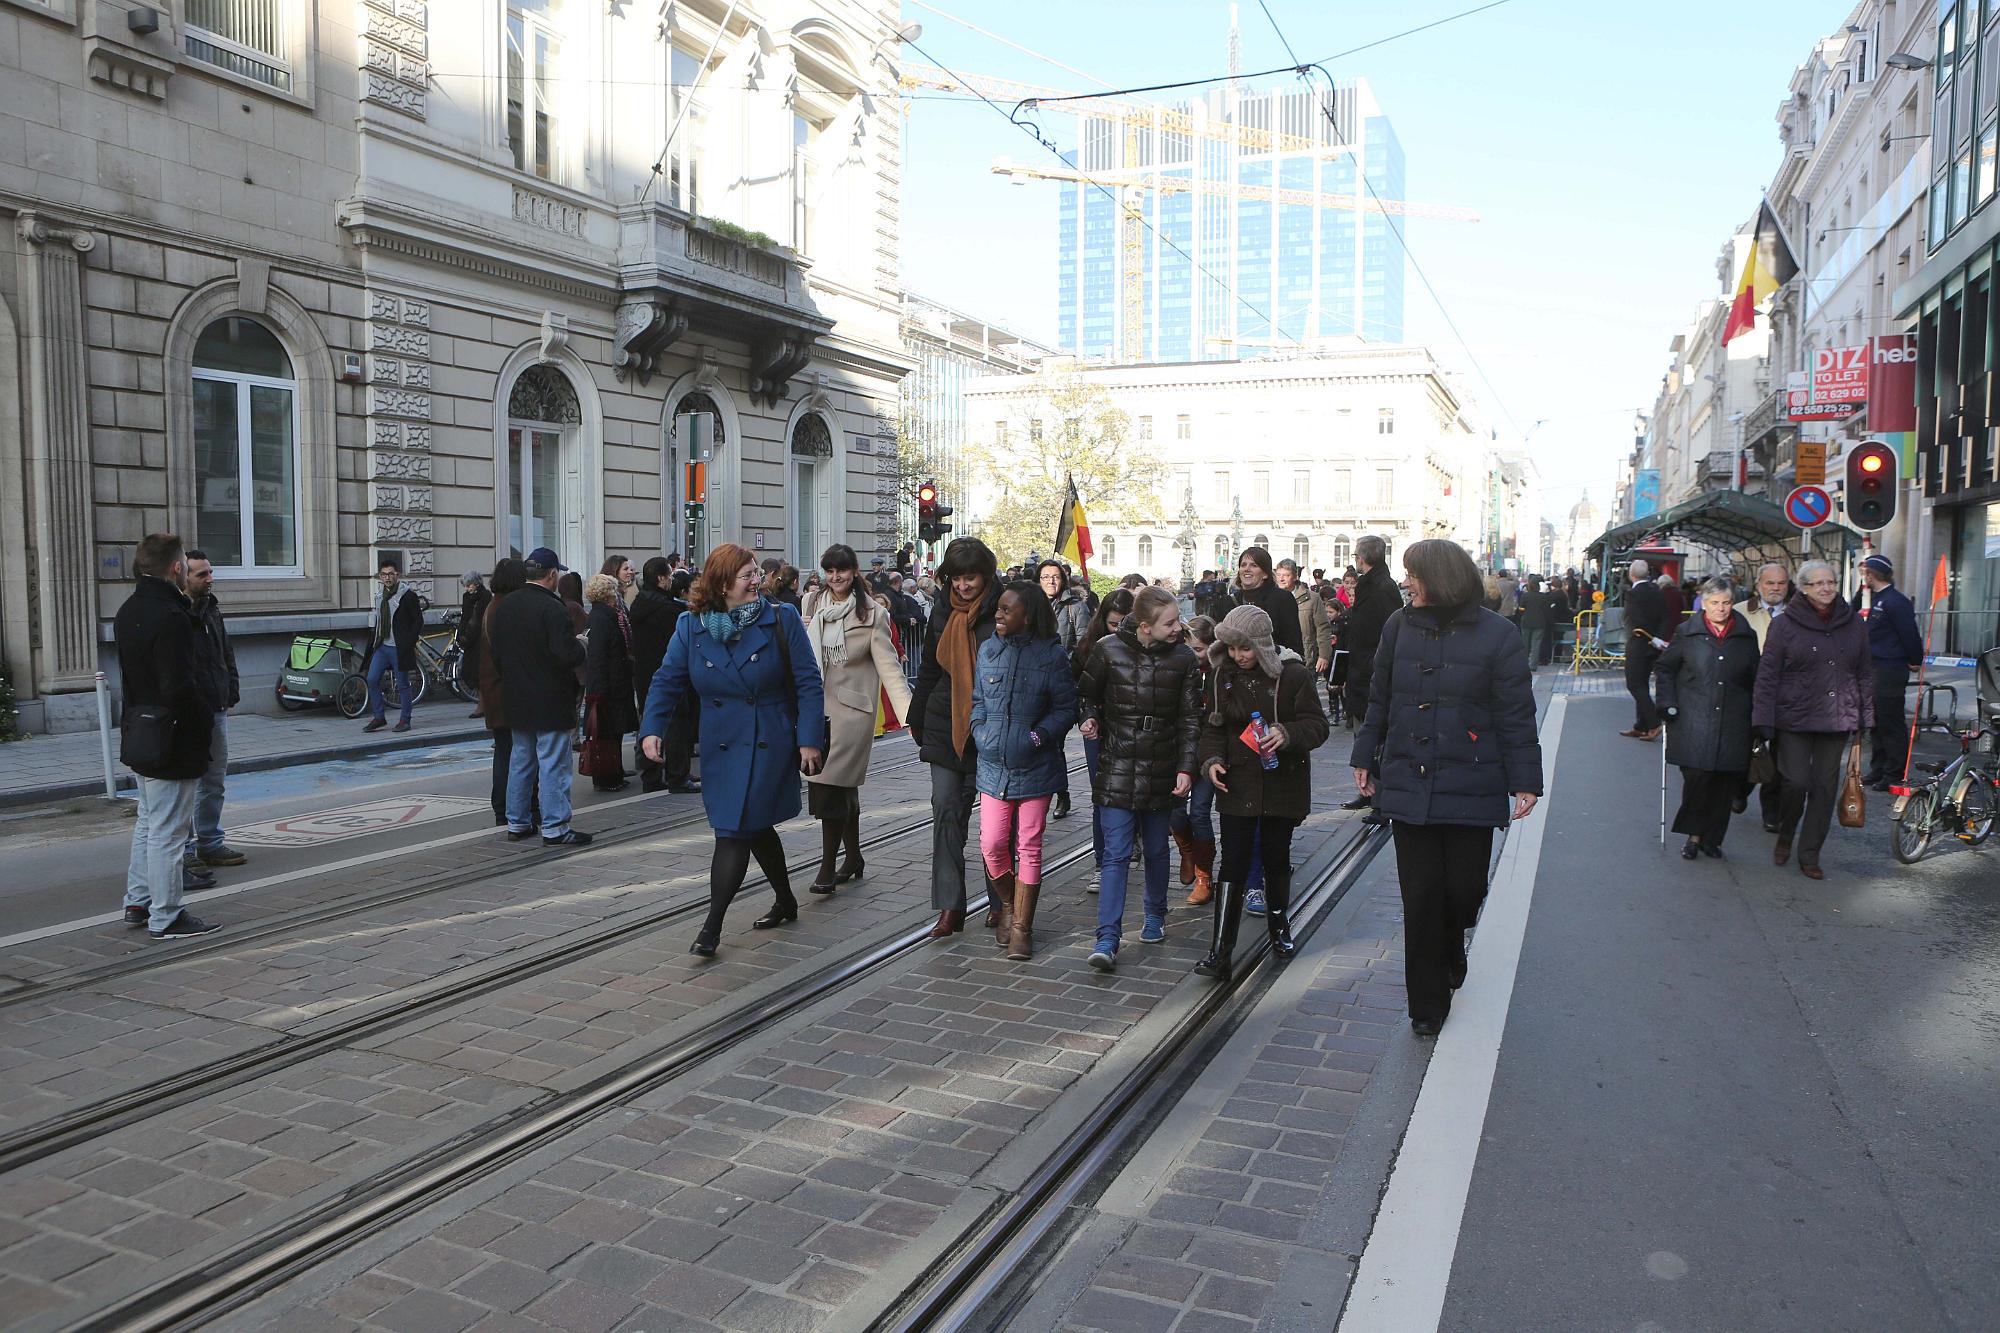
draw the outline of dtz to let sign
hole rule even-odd
[[[1811,386],[1811,398],[1814,403],[1864,403],[1868,396],[1868,349],[1866,345],[1818,349],[1815,354]]]

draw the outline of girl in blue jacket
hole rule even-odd
[[[1032,957],[1032,928],[1041,881],[1042,840],[1051,800],[1067,770],[1063,739],[1077,718],[1076,689],[1051,605],[1037,584],[1016,580],[1005,587],[996,609],[993,636],[981,646],[976,661],[971,727],[977,750],[976,786],[980,794],[981,852],[986,864],[989,894],[999,911],[995,940],[1013,961]]]

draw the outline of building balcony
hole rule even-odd
[[[1699,461],[1697,479],[1702,490],[1729,489],[1735,457],[1734,451],[1721,451],[1707,454]],[[1745,450],[1745,474],[1750,481],[1761,481],[1765,475],[1765,469],[1762,463]]]

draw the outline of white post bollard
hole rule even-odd
[[[103,671],[95,672],[94,684],[99,721],[102,766],[106,799],[116,801],[117,791],[107,677]]]

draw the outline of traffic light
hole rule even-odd
[[[1877,531],[1889,525],[1896,516],[1900,458],[1896,449],[1880,441],[1867,441],[1856,446],[1847,453],[1844,501],[1847,521],[1853,528],[1866,532]]]
[[[939,503],[937,486],[934,482],[924,482],[918,489],[918,536],[920,541],[928,543],[941,542],[952,529],[952,525],[944,520],[954,512],[952,507]]]

